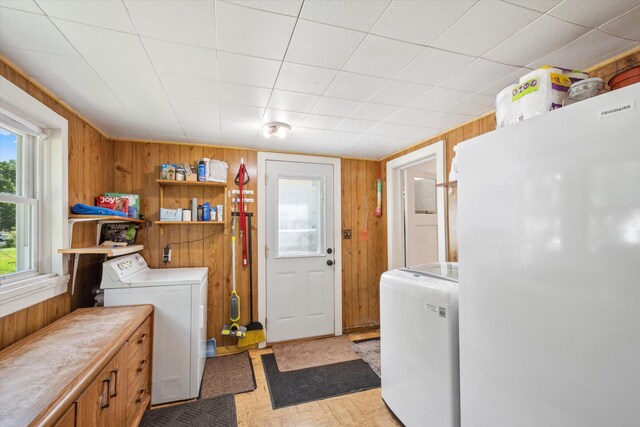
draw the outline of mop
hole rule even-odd
[[[236,261],[235,227],[236,221],[236,217],[232,215],[232,228],[231,232],[232,250],[232,291],[230,299],[230,324],[226,324],[223,326],[222,335],[239,337],[244,337],[247,331],[246,327],[240,326],[238,324],[240,317],[240,298],[236,291],[236,273],[235,269]]]
[[[249,277],[250,299],[250,308],[251,306],[250,322],[246,327],[246,335],[238,340],[238,347],[246,347],[251,346],[266,340],[266,336],[263,324],[253,319],[253,300],[252,277],[252,228],[251,223],[252,213],[247,214],[248,224],[248,255]]]

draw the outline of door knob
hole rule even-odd
[[[327,264],[328,266],[332,266],[334,263],[334,261],[332,260],[327,260]]]
[[[328,248],[327,251],[328,254],[332,254],[333,251],[332,248]]]

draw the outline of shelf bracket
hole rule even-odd
[[[79,262],[80,253],[75,253],[73,259],[73,270],[71,288],[71,295],[74,295],[75,289],[75,284],[77,272],[77,270]]]

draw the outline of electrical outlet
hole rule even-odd
[[[167,247],[163,249],[162,261],[163,263],[167,263],[171,261],[171,249],[168,247]]]
[[[352,230],[350,229],[343,229],[343,239],[348,240],[350,240],[352,237]]]

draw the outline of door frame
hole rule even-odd
[[[266,197],[265,190],[266,182],[265,177],[267,161],[285,161],[303,163],[327,164],[333,166],[334,230],[334,335],[338,336],[342,335],[342,251],[341,228],[342,221],[341,212],[341,159],[329,157],[313,156],[266,152],[258,152],[257,166],[258,170],[258,191],[257,195],[258,229],[258,321],[264,324],[268,342],[268,325],[266,321],[266,293],[267,289],[266,260]]]
[[[436,159],[436,180],[438,184],[444,183],[444,168],[445,164],[444,153],[444,141],[440,140],[428,146],[387,162],[386,167],[387,211],[387,234],[388,270],[398,268],[402,263],[400,255],[396,249],[403,247],[404,243],[402,200],[402,171],[406,168],[432,159]],[[446,240],[446,214],[445,195],[443,186],[437,186],[437,204],[443,209],[438,209],[438,262],[446,262],[447,253]]]

